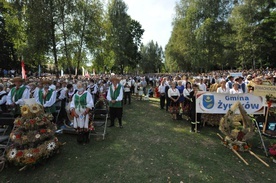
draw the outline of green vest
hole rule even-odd
[[[11,90],[11,98],[12,102],[16,102],[20,99],[21,99],[26,88],[27,87],[23,86],[18,89],[15,88],[17,87],[13,87]],[[18,105],[15,106],[14,114],[16,115],[20,115],[21,113],[20,106]]]
[[[47,102],[46,101],[50,100],[50,99],[52,95],[53,91],[52,89],[48,90],[48,92],[44,100],[43,96],[43,92],[42,88],[39,92],[39,100],[42,105],[43,105]],[[56,111],[56,109],[55,104],[50,107],[47,107],[45,110],[46,113],[55,113]]]
[[[24,92],[26,88],[27,87],[23,86],[21,87],[17,90],[16,91],[16,87],[13,87],[11,91],[11,95],[12,99],[13,102],[17,102],[20,98],[21,99]]]
[[[114,92],[111,84],[110,88],[110,92],[111,100],[116,100],[119,95],[120,95],[121,86],[119,83],[118,86]],[[109,107],[120,108],[122,107],[122,101],[117,101],[114,103],[113,104],[110,100],[109,105]]]
[[[87,102],[86,98],[87,96],[87,92],[86,92],[80,96],[77,94],[75,94],[75,100],[74,98],[75,108],[79,110],[82,108],[82,109],[85,108],[86,108]]]

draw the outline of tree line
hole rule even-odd
[[[170,39],[165,49],[166,67],[167,71],[195,71],[200,72],[221,69],[250,69],[271,67],[276,68],[276,8],[274,0],[184,0],[180,0],[175,9],[175,17],[173,21],[173,28]]]
[[[20,61],[24,60],[29,69],[37,70],[39,65],[44,68],[50,64],[55,73],[59,73],[60,69],[64,69],[65,73],[74,74],[76,69],[79,71],[81,67],[92,68],[101,73],[109,72],[124,73],[143,72],[144,63],[148,61],[143,61],[142,56],[146,57],[147,52],[141,52],[141,47],[145,48],[151,45],[142,45],[141,41],[144,31],[140,23],[129,16],[127,12],[128,8],[123,0],[109,0],[106,6],[102,0],[0,0],[0,64],[6,68],[20,67]],[[151,72],[158,70],[154,67],[146,71]],[[162,61],[159,57],[156,61],[160,62]],[[160,50],[154,52],[158,55]],[[160,63],[155,65],[160,68]],[[91,67],[86,66],[93,64]]]

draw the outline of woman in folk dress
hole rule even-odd
[[[189,113],[191,100],[190,94],[192,91],[192,86],[190,82],[186,82],[186,84],[185,88],[183,92],[184,98],[184,105],[183,112],[185,113]]]
[[[70,105],[70,109],[74,117],[74,127],[79,134],[78,138],[78,142],[84,142],[84,143],[88,142],[88,137],[89,117],[89,111],[94,107],[94,103],[92,97],[92,96],[89,92],[85,91],[83,84],[80,80],[77,84],[77,90],[78,90],[75,95],[73,95],[72,101]]]
[[[179,104],[178,100],[180,96],[180,92],[179,91],[176,87],[176,82],[172,82],[171,87],[168,91],[168,97],[171,99],[170,106],[172,109],[170,112],[171,112],[172,116],[173,119],[177,119],[177,115],[179,106]]]

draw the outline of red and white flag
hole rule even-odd
[[[26,74],[24,61],[22,59],[21,63],[22,75],[22,79],[26,79]]]

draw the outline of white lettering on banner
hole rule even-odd
[[[199,113],[225,114],[227,112],[235,102],[240,101],[242,105],[248,114],[264,114],[264,98],[260,96],[256,96],[251,94],[225,94],[217,93],[205,92],[201,92],[201,93],[197,95],[196,104],[196,112]]]

